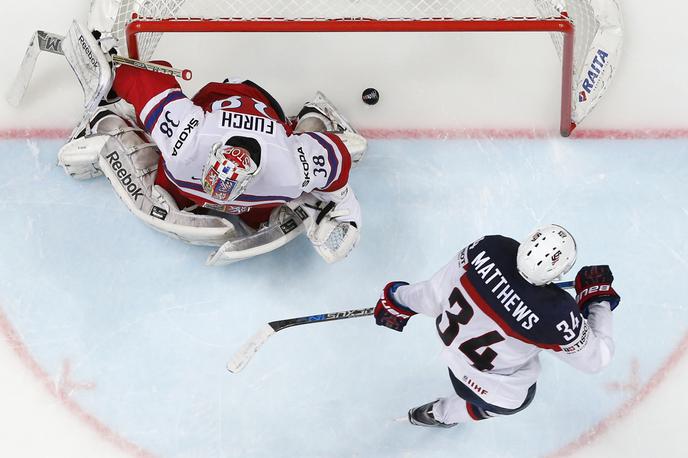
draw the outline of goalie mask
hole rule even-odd
[[[538,286],[548,284],[568,272],[575,264],[577,252],[575,240],[567,230],[557,225],[548,225],[537,229],[530,234],[527,239],[520,244],[517,254],[517,269],[523,278],[532,284]]]
[[[232,201],[242,194],[253,178],[258,174],[260,167],[253,159],[247,149],[239,146],[228,146],[218,143],[213,146],[209,159],[204,167],[202,184],[204,191],[215,199],[222,201]]]

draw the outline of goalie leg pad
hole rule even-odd
[[[309,132],[314,132],[335,131],[338,127],[322,112],[314,107],[304,106],[297,116],[298,121],[294,131],[298,133]]]
[[[96,135],[98,136],[83,137],[73,140],[64,145],[58,153],[58,163],[65,171],[70,176],[78,180],[87,180],[102,175],[98,162],[101,152],[107,143],[110,137],[107,135]]]
[[[233,263],[267,253],[285,245],[301,234],[304,230],[303,220],[299,215],[286,206],[282,206],[273,210],[268,225],[251,234],[242,237],[238,237],[228,241],[208,257],[205,265],[214,266],[219,266]]]
[[[367,149],[367,140],[361,136],[339,112],[337,109],[321,92],[317,92],[313,100],[306,103],[297,116],[297,123],[294,130],[298,133],[309,131],[314,131],[319,132],[326,131],[334,133],[341,138],[349,151],[354,164],[358,163],[362,158]]]
[[[64,168],[66,173],[76,179],[81,180],[90,179],[102,175],[99,165],[99,156],[110,137],[119,135],[129,131],[138,131],[131,122],[126,122],[124,117],[114,111],[114,106],[99,108],[92,117],[86,118],[77,126],[72,134],[72,139],[63,146],[58,153],[58,165]]]
[[[90,170],[96,170],[107,177],[118,195],[132,213],[149,226],[172,237],[181,239],[191,244],[220,246],[243,229],[240,223],[234,224],[226,219],[208,215],[197,215],[184,211],[180,211],[175,201],[164,189],[154,186],[159,154],[157,147],[148,141],[146,134],[133,126],[120,116],[108,111],[104,116],[96,115],[89,126],[92,134],[79,133],[77,138],[60,151],[60,162],[71,175],[71,170],[84,170],[80,177],[84,179]]]
[[[224,243],[237,234],[237,226],[227,219],[206,215],[198,215],[178,209],[176,203],[168,193],[160,187],[154,187],[155,170],[137,168],[132,157],[136,154],[129,154],[116,137],[111,137],[99,157],[99,166],[117,194],[131,212],[148,226],[171,237],[183,240],[191,244],[216,246]]]

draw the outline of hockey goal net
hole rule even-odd
[[[609,84],[617,63],[622,41],[621,13],[616,0],[279,0],[94,0],[91,13],[106,18],[110,29],[117,39],[124,40],[130,57],[146,60],[151,58],[163,33],[207,32],[497,32],[549,32],[562,64],[560,132],[567,137],[597,103]]]

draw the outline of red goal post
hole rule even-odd
[[[567,137],[597,103],[608,86],[617,64],[622,42],[621,14],[617,0],[445,0],[441,2],[429,0],[139,0],[95,0],[91,12],[91,22],[101,25],[104,21],[117,39],[126,40],[129,57],[150,60],[162,34],[201,32],[273,32],[277,33],[306,32],[545,32],[550,34],[562,64],[560,133]]]

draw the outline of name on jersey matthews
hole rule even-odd
[[[508,282],[494,262],[490,262],[490,257],[486,255],[485,251],[481,251],[472,259],[471,264],[475,269],[476,273],[484,280],[486,286],[491,287],[491,292],[495,294],[497,298],[505,309],[509,312],[524,329],[530,330],[540,319],[523,301]]]

